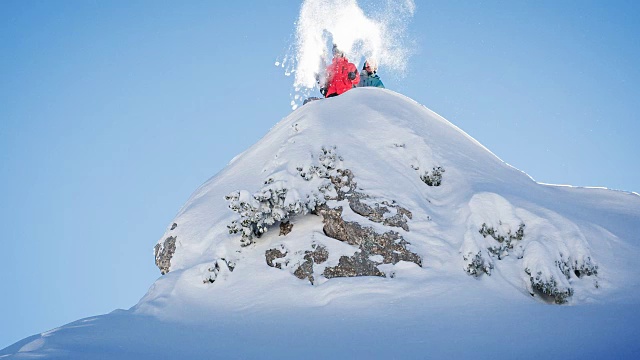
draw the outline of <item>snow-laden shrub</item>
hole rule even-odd
[[[598,274],[598,266],[592,260],[590,256],[584,256],[579,259],[575,259],[571,257],[565,258],[561,252],[560,259],[556,261],[556,264],[561,271],[568,280],[574,275],[579,278],[583,276],[590,276]]]
[[[421,175],[420,178],[423,182],[429,186],[440,186],[442,183],[442,176],[445,171],[445,169],[440,166],[438,166],[433,168],[431,172],[428,171]]]
[[[529,279],[530,287],[529,291],[533,295],[537,294],[541,296],[551,298],[555,303],[560,304],[566,303],[568,298],[573,295],[573,289],[570,283],[570,269],[564,261],[557,261],[551,262],[547,260],[553,257],[553,249],[551,249],[540,241],[533,241],[526,246],[527,256],[524,260],[524,271]]]
[[[464,270],[470,275],[479,276],[483,274],[491,275],[493,270],[519,272],[529,294],[560,304],[566,303],[574,292],[573,283],[586,276],[598,276],[598,267],[591,257],[587,240],[578,226],[569,220],[552,211],[536,207],[527,210],[515,207],[504,198],[494,193],[481,193],[473,196],[469,203],[469,216],[464,240],[460,249],[464,262]],[[520,282],[511,282],[514,286],[521,287]],[[509,261],[504,261],[506,256],[515,257]]]
[[[486,248],[492,255],[496,256],[500,260],[509,254],[509,251],[513,249],[515,241],[523,239],[525,225],[524,223],[520,223],[518,230],[513,234],[509,228],[506,234],[502,234],[494,228],[489,226],[484,222],[478,232],[485,238],[489,236],[497,242]]]
[[[482,251],[478,251],[476,254],[468,253],[462,257],[466,264],[464,268],[467,273],[474,276],[478,277],[483,274],[491,275],[491,271],[493,268],[493,263],[487,260],[483,255]]]
[[[240,215],[240,220],[234,220],[228,227],[230,235],[240,233],[242,246],[250,245],[273,225],[279,222],[286,222],[293,216],[315,212],[318,206],[326,203],[326,199],[330,198],[335,193],[329,178],[337,173],[336,169],[342,158],[336,154],[335,147],[329,148],[322,147],[317,164],[313,164],[296,167],[301,178],[312,184],[295,184],[299,178],[291,177],[288,181],[271,177],[265,181],[262,188],[253,194],[245,190],[237,190],[229,194],[225,198],[229,203],[228,208]],[[301,193],[295,188],[300,187]]]
[[[533,242],[527,246],[527,253],[530,255],[526,258],[524,271],[528,276],[531,287],[530,292],[534,295],[536,291],[540,295],[552,298],[555,303],[559,304],[563,304],[567,302],[569,297],[573,295],[574,291],[571,284],[575,277],[580,278],[583,276],[597,275],[598,270],[598,266],[587,256],[580,258],[566,257],[561,253],[559,259],[555,261],[554,266],[549,266],[546,259],[552,256],[549,249],[537,242]]]
[[[532,288],[542,294],[552,298],[556,304],[563,304],[567,302],[569,297],[573,296],[573,289],[559,282],[552,276],[546,277],[541,270],[534,275],[528,267],[525,272],[529,275]]]
[[[204,279],[203,278],[203,283],[214,283],[221,274],[223,274],[234,271],[236,265],[234,261],[228,260],[224,258],[219,258],[221,259],[216,260],[213,266],[207,268],[207,273]]]
[[[271,226],[277,222],[286,221],[293,215],[304,214],[315,210],[318,205],[325,203],[324,197],[317,193],[310,193],[302,200],[296,192],[288,189],[284,181],[276,181],[270,177],[258,192],[251,194],[245,190],[234,191],[225,197],[229,204],[229,208],[240,215],[240,221],[234,220],[228,227],[230,234],[242,233],[241,242],[243,246],[250,245],[255,237],[259,238]]]
[[[501,260],[512,252],[517,241],[524,239],[524,231],[525,225],[522,221],[515,232],[512,232],[511,227],[501,221],[498,221],[499,226],[495,227],[483,222],[477,233],[482,236],[482,240],[476,239],[476,235],[467,233],[464,247],[466,247],[463,253],[463,259],[465,263],[464,270],[469,274],[477,277],[483,274],[491,275],[491,272],[495,265],[492,258],[497,258],[497,260]]]
[[[333,175],[334,175],[339,163],[343,160],[341,156],[337,155],[335,146],[327,148],[323,146],[321,152],[318,156],[318,164],[312,164],[304,166],[298,166],[297,171],[301,177],[308,181],[314,178],[328,179]]]

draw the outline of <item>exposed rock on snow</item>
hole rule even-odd
[[[314,269],[314,265],[325,263],[329,257],[328,249],[323,245],[315,243],[311,245],[312,250],[307,250],[294,252],[292,256],[287,256],[291,253],[282,245],[277,248],[268,249],[265,253],[265,258],[268,266],[280,269],[285,269],[291,264],[293,264],[293,275],[300,279],[306,279],[313,285],[315,282]]]
[[[279,235],[281,236],[285,236],[290,233],[293,227],[293,224],[289,222],[281,222],[280,225],[280,231]]]
[[[327,250],[324,246],[316,244],[312,244],[313,251],[305,251],[303,258],[304,262],[294,271],[294,275],[300,279],[308,279],[313,286],[315,280],[314,275],[314,264],[321,264],[328,260],[329,254]]]
[[[163,275],[170,271],[171,264],[171,260],[176,249],[176,236],[169,236],[161,243],[156,244],[154,249],[155,257],[155,264],[160,270]]]
[[[398,232],[388,231],[381,234],[375,231],[373,227],[363,225],[354,221],[345,221],[342,215],[343,207],[339,205],[332,209],[326,202],[314,208],[313,213],[321,215],[323,219],[323,233],[329,237],[346,243],[357,248],[353,255],[340,257],[339,262],[336,266],[326,267],[321,274],[327,278],[365,276],[385,276],[384,272],[380,271],[377,266],[383,264],[396,264],[400,261],[413,262],[419,266],[423,265],[421,257],[407,249],[408,242],[403,239]],[[335,174],[331,175],[327,171],[322,177],[330,179],[330,187],[326,183],[318,189],[325,194],[325,201],[333,200],[337,203],[346,203],[358,215],[362,216],[364,221],[369,220],[377,223],[381,223],[385,226],[400,227],[409,232],[407,219],[411,219],[412,213],[394,202],[382,201],[383,207],[378,202],[371,206],[364,202],[371,198],[362,192],[356,190],[357,186],[352,172],[348,169],[333,169]],[[314,264],[320,264],[326,261],[329,255],[325,246],[313,244],[314,251],[305,251],[302,262],[292,274],[301,279],[307,279],[314,285]],[[265,254],[267,265],[282,269],[282,262],[273,262],[277,259],[284,259],[285,266],[291,261],[285,258],[288,252],[278,249],[268,249]],[[395,209],[396,213],[392,216],[384,217],[390,212],[389,208]],[[283,222],[280,226],[280,234],[283,235]],[[323,149],[323,154],[327,154],[327,150]],[[380,259],[374,262],[371,258]],[[318,173],[318,167],[313,172]],[[294,225],[289,224],[288,229]]]
[[[279,269],[282,269],[282,263],[280,262],[275,262],[275,260],[281,259],[286,257],[287,253],[286,251],[282,251],[278,249],[270,249],[265,252],[265,257],[267,265],[271,267],[275,267]]]
[[[326,268],[322,275],[328,278],[345,277],[368,276],[384,276],[386,275],[375,266],[378,264],[370,259],[368,254],[362,251],[358,251],[352,257],[343,256],[341,257],[337,266]]]
[[[321,207],[319,211],[323,218],[323,229],[325,234],[330,237],[347,243],[354,246],[358,246],[358,250],[350,260],[346,257],[341,258],[341,265],[347,266],[348,263],[351,267],[343,269],[345,274],[353,274],[382,276],[383,273],[367,274],[367,272],[352,268],[352,267],[360,264],[365,266],[365,269],[369,269],[372,264],[376,265],[383,264],[395,264],[401,261],[405,261],[412,262],[420,266],[422,265],[422,259],[416,254],[410,251],[405,247],[409,244],[397,232],[389,231],[381,234],[376,232],[372,227],[367,227],[355,222],[345,221],[342,217],[342,207],[332,209],[325,207]],[[368,257],[376,255],[382,256],[382,261],[378,262],[365,261]],[[331,277],[337,277],[340,272],[331,271]],[[347,276],[357,276],[355,275],[344,275]]]

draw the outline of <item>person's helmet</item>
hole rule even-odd
[[[336,44],[333,44],[332,52],[334,57],[338,56],[343,57],[344,57],[344,52],[339,49],[338,48]]]
[[[368,59],[364,62],[362,70],[366,70],[371,72],[377,72],[377,67],[378,69],[377,62],[373,59]],[[367,66],[369,66],[369,69],[367,70]]]

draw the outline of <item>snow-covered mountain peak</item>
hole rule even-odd
[[[494,357],[496,348],[512,357],[537,358],[543,353],[558,357],[602,356],[635,354],[640,283],[635,264],[640,254],[637,239],[640,229],[640,195],[603,189],[542,185],[505,163],[455,126],[411,99],[384,89],[358,88],[337,97],[305,104],[275,125],[265,136],[194,192],[155,246],[156,264],[163,274],[134,308],[81,320],[23,340],[1,351],[0,358],[75,358],[79,359],[130,358],[206,358],[214,356],[250,358],[394,358]],[[587,305],[570,308],[550,304]]]
[[[625,271],[617,271],[619,279],[608,275],[617,266],[605,243],[618,240],[629,231],[610,227],[600,213],[615,213],[640,217],[640,199],[633,194],[591,189],[585,199],[585,190],[539,185],[524,173],[508,165],[454,125],[413,100],[388,90],[360,87],[335,98],[312,102],[298,109],[274,126],[268,134],[195,191],[156,246],[156,263],[165,275],[136,307],[141,313],[164,313],[167,293],[182,294],[181,303],[207,307],[204,293],[216,297],[215,306],[256,306],[243,300],[261,296],[265,304],[316,305],[337,299],[391,297],[426,296],[446,287],[497,288],[502,296],[538,299],[550,303],[578,303],[603,297],[618,286]],[[598,204],[603,201],[618,205],[603,210]]]

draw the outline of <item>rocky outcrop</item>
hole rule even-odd
[[[347,200],[351,210],[357,214],[377,223],[381,223],[386,226],[399,227],[406,231],[410,231],[406,221],[412,218],[412,213],[408,210],[400,206],[394,201],[391,202],[387,201],[375,202],[365,193],[357,191],[357,184],[354,180],[354,176],[350,169],[343,170],[338,168],[337,172],[340,176],[332,176],[330,179],[335,188],[338,195],[336,201]],[[395,214],[388,216],[391,212],[391,209],[395,210]]]
[[[390,230],[380,233],[370,226],[366,226],[354,221],[345,221],[342,216],[344,207],[348,206],[353,212],[363,218],[364,223],[371,221],[385,226],[409,231],[408,220],[412,219],[412,212],[392,200],[380,199],[358,189],[352,170],[337,168],[343,159],[335,153],[335,148],[323,148],[317,159],[319,163],[297,167],[298,174],[306,181],[319,181],[317,191],[306,197],[298,199],[294,196],[295,201],[286,201],[289,190],[285,182],[275,182],[271,177],[265,181],[265,187],[258,192],[252,195],[247,191],[236,191],[225,197],[230,203],[230,209],[241,214],[241,219],[233,221],[228,227],[231,234],[243,232],[243,246],[252,244],[254,238],[267,231],[269,226],[279,222],[280,236],[289,234],[293,226],[288,220],[294,215],[310,213],[323,216],[323,232],[329,237],[346,243],[357,248],[351,256],[341,256],[337,265],[323,268],[322,274],[327,278],[361,276],[386,276],[377,266],[384,264],[395,264],[401,261],[412,262],[422,267],[422,258],[407,248],[408,243],[398,232]],[[314,266],[328,261],[329,255],[325,246],[313,244],[313,250],[288,252],[284,247],[268,249],[265,253],[265,259],[268,266],[280,269],[289,268],[296,277],[309,280],[312,285],[315,281],[314,274]],[[242,199],[254,199],[253,203]]]
[[[413,262],[419,266],[423,265],[421,257],[407,249],[408,242],[404,240],[400,234],[394,231],[388,231],[381,234],[376,232],[372,227],[363,226],[356,222],[345,221],[342,216],[343,208],[339,206],[335,208],[331,208],[325,204],[318,207],[317,211],[323,218],[323,230],[326,235],[359,248],[352,256],[342,256],[337,266],[325,268],[323,275],[328,278],[362,276],[385,276],[385,274],[376,267],[382,264],[395,264],[401,261]],[[408,210],[391,201],[372,202],[368,195],[357,190],[357,186],[352,172],[348,169],[344,170],[337,169],[338,176],[332,176],[330,179],[336,190],[338,201],[346,200],[351,210],[355,213],[371,221],[391,227],[399,227],[409,232],[408,220],[412,218],[412,213]],[[386,216],[392,211],[389,209],[394,209],[396,213],[391,216]]]
[[[265,256],[266,262],[268,266],[273,267],[280,269],[282,269],[282,265],[281,262],[275,262],[275,260],[283,258],[287,255],[287,251],[282,251],[278,249],[270,249],[265,252]]]
[[[385,201],[381,203],[376,203],[371,207],[362,200],[367,198],[358,192],[348,199],[350,209],[357,214],[367,218],[372,221],[393,227],[399,227],[406,231],[410,231],[406,220],[412,218],[412,213],[396,204]],[[396,210],[396,214],[385,218],[385,214],[390,213],[389,207]]]
[[[398,232],[390,230],[383,233],[376,232],[374,228],[354,221],[344,221],[343,216],[343,206],[331,207],[324,203],[315,207],[314,213],[323,217],[323,230],[326,236],[358,248],[352,256],[340,256],[338,265],[324,268],[322,275],[327,278],[365,276],[387,276],[376,266],[384,264],[395,264],[401,261],[412,262],[422,267],[422,258],[407,248],[408,243]],[[327,176],[334,191],[330,197],[325,191],[326,200],[333,200],[350,208],[353,212],[373,222],[380,223],[385,226],[401,228],[405,231],[409,231],[408,220],[412,218],[412,213],[393,201],[384,200],[377,202],[368,195],[358,190],[353,173],[348,169],[336,169],[334,175]],[[313,251],[297,252],[290,256],[284,247],[266,250],[265,257],[268,266],[282,269],[292,264],[299,264],[292,273],[300,279],[307,279],[314,285],[314,265],[324,263],[330,257],[327,249],[323,245],[312,244]],[[309,178],[321,172],[318,166],[306,171],[300,168],[301,176]],[[281,222],[280,227],[280,235],[287,235],[293,226],[287,222]]]
[[[352,211],[357,214],[370,220],[388,226],[399,227],[406,231],[410,231],[406,221],[413,217],[410,211],[400,206],[394,201],[388,201],[374,202],[369,195],[357,190],[357,184],[354,180],[353,172],[348,169],[336,169],[337,175],[331,176],[330,179],[338,195],[334,200],[342,201],[347,200]],[[391,213],[391,209],[395,210],[395,214],[388,216],[387,214]]]
[[[170,236],[165,239],[164,242],[156,244],[154,249],[156,266],[160,269],[162,276],[170,271],[171,263],[171,259],[176,249],[176,236]]]
[[[284,236],[288,235],[291,231],[293,227],[293,224],[289,222],[281,222],[280,225],[280,229],[279,236]]]
[[[313,286],[315,279],[313,275],[314,271],[313,266],[315,264],[321,264],[328,260],[329,254],[326,248],[322,245],[312,244],[313,251],[305,251],[304,260],[300,266],[294,271],[294,275],[300,279],[308,279]]]
[[[287,268],[291,263],[294,268],[293,275],[300,279],[307,279],[311,284],[315,284],[314,269],[314,264],[322,264],[328,260],[329,254],[325,246],[315,243],[311,245],[312,250],[301,251],[297,251],[289,255],[291,253],[282,245],[278,248],[274,248],[270,249],[265,252],[265,258],[268,266],[280,269]]]
[[[385,276],[382,272],[377,269],[375,265],[386,264],[395,264],[401,261],[407,261],[422,266],[422,260],[420,256],[407,249],[408,242],[402,238],[398,232],[388,231],[382,234],[378,233],[371,227],[365,227],[356,222],[345,221],[342,217],[342,206],[332,209],[324,206],[318,211],[323,218],[323,229],[325,234],[330,237],[358,247],[358,251],[351,257],[343,256],[339,261],[339,265],[335,267],[326,269],[324,273],[325,277],[352,276]],[[379,261],[369,260],[373,257],[379,257]]]
[[[322,274],[327,278],[344,277],[369,276],[378,276],[383,277],[386,275],[377,268],[378,263],[371,261],[369,257],[366,253],[360,251],[351,256],[352,257],[342,256],[339,260],[339,265],[332,267],[327,267]]]

